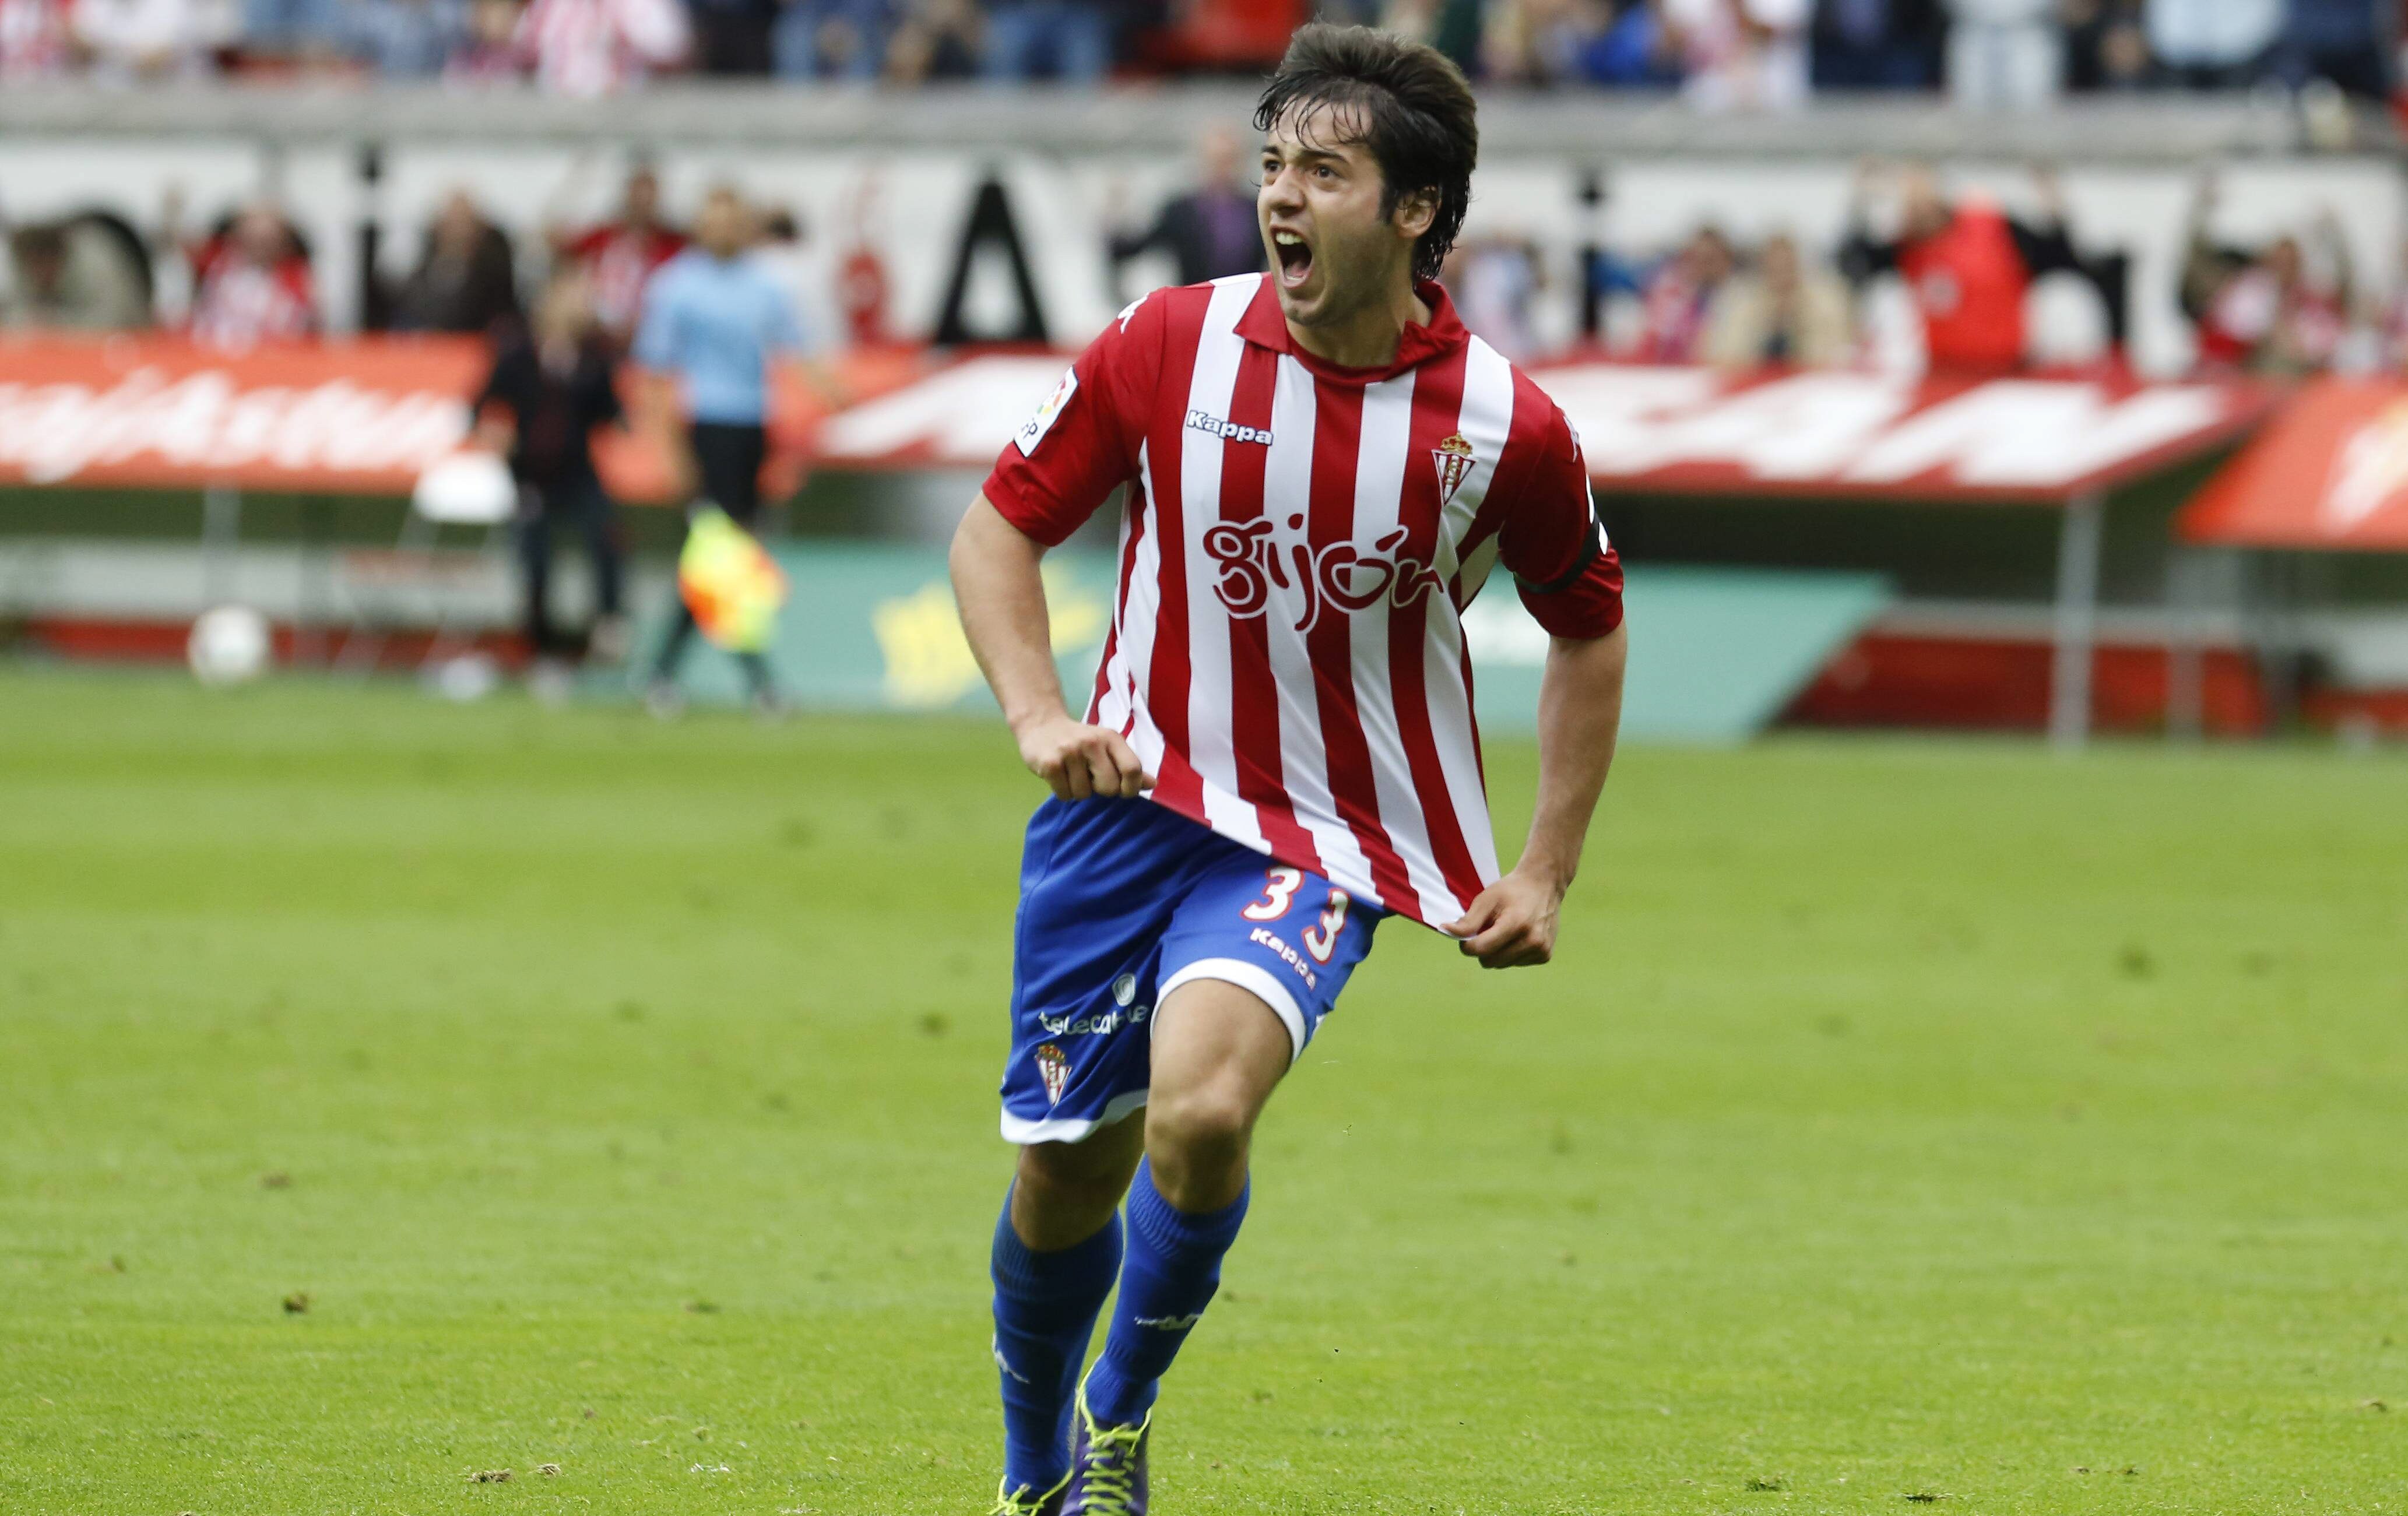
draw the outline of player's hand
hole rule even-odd
[[[1045,721],[1018,737],[1022,755],[1030,770],[1046,780],[1057,797],[1069,800],[1101,797],[1135,798],[1154,784],[1130,746],[1117,732],[1079,722],[1065,715]]]
[[[1509,874],[1481,894],[1462,917],[1441,928],[1458,940],[1461,952],[1489,969],[1541,965],[1550,961],[1556,934],[1563,888],[1557,884],[1516,872]]]

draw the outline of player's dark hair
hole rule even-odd
[[[1438,207],[1431,225],[1414,243],[1413,275],[1418,279],[1435,279],[1463,223],[1477,154],[1476,103],[1464,75],[1448,57],[1425,44],[1369,28],[1314,23],[1298,30],[1259,99],[1254,124],[1266,133],[1283,118],[1303,119],[1328,107],[1322,120],[1333,121],[1351,109],[1360,125],[1360,141],[1379,164],[1383,179],[1383,215],[1387,217],[1407,195],[1434,191]]]

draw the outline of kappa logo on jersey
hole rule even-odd
[[[1265,614],[1271,588],[1301,590],[1305,603],[1296,629],[1309,632],[1327,605],[1352,615],[1387,600],[1399,609],[1411,608],[1440,581],[1426,560],[1393,556],[1411,536],[1407,527],[1396,526],[1375,540],[1368,551],[1350,542],[1329,543],[1315,552],[1304,536],[1304,517],[1299,513],[1287,517],[1287,540],[1282,541],[1270,519],[1216,524],[1204,534],[1203,549],[1219,566],[1215,594],[1233,617],[1247,619]]]
[[[1070,1071],[1068,1057],[1059,1046],[1049,1042],[1037,1047],[1034,1055],[1051,1104],[1058,1104],[1066,1089]]]
[[[1432,456],[1437,466],[1441,489],[1440,509],[1449,505],[1476,461],[1474,448],[1459,432],[1450,436],[1432,449]]]
[[[1271,432],[1267,429],[1237,424],[1213,417],[1199,409],[1190,409],[1185,418],[1185,426],[1230,441],[1268,446],[1273,440]]]
[[[1067,370],[1053,393],[1014,435],[1014,442],[1025,457],[1030,455],[1075,393],[1079,385],[1076,370]]]

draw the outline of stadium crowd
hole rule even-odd
[[[526,79],[564,93],[596,94],[678,72],[807,80],[1098,80],[1113,75],[1258,69],[1276,57],[1291,28],[1312,15],[1379,24],[1425,37],[1483,80],[1543,87],[1678,91],[1703,108],[1791,107],[1817,90],[1938,90],[1977,106],[2031,106],[2065,91],[2247,88],[2269,80],[2296,88],[2321,79],[2356,95],[2381,96],[2392,87],[2395,0],[0,0],[0,82],[77,75],[115,82],[225,73],[262,78],[332,71],[473,85]]]
[[[1982,198],[1950,199],[1928,168],[1869,165],[1859,174],[1843,240],[1820,248],[1778,232],[1749,247],[1708,222],[1666,250],[1592,250],[1567,272],[1524,236],[1473,234],[1457,246],[1444,274],[1469,323],[1516,360],[1549,356],[1541,302],[1569,293],[1585,310],[1581,346],[1630,361],[1727,367],[1854,365],[1877,359],[1878,337],[1867,314],[1882,290],[1904,295],[1930,365],[1965,372],[2120,360],[2129,298],[2122,252],[2081,245],[2050,174],[2035,176],[2030,216],[2011,216]],[[231,352],[314,335],[321,317],[309,248],[272,201],[255,202],[194,230],[173,197],[147,234],[104,213],[14,227],[0,271],[0,328],[116,331],[163,328]],[[2177,299],[2194,332],[2197,372],[2275,375],[2408,369],[2408,256],[2391,280],[2367,277],[2329,212],[2260,243],[2216,235],[2217,179],[2202,174],[2188,228]],[[540,290],[566,273],[580,278],[601,330],[622,345],[635,327],[648,279],[689,241],[664,207],[656,175],[640,164],[628,173],[612,215],[591,225],[556,218],[522,247],[461,190],[445,198],[407,273],[375,280],[362,315],[368,329],[508,336]],[[1260,268],[1264,256],[1234,136],[1216,132],[1204,143],[1197,183],[1142,216],[1116,206],[1105,252],[1115,278],[1129,259],[1159,252],[1171,278],[1184,283]],[[845,286],[860,273],[826,259],[790,209],[752,206],[749,259],[786,293],[809,350],[864,339]],[[2095,350],[2071,356],[2049,350],[2028,327],[2030,294],[2042,279],[2057,279],[2097,312]]]

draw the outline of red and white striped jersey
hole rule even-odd
[[[1130,307],[1096,340],[1003,453],[983,492],[1004,518],[1039,543],[1060,543],[1124,482],[1117,604],[1086,720],[1124,732],[1156,782],[1152,798],[1281,862],[1320,873],[1358,898],[1435,925],[1454,920],[1497,874],[1460,614],[1498,562],[1513,571],[1533,617],[1559,636],[1603,636],[1621,622],[1621,567],[1595,515],[1578,444],[1565,417],[1530,380],[1463,327],[1439,285],[1419,286],[1432,320],[1406,327],[1394,363],[1371,370],[1334,366],[1297,346],[1262,275],[1155,292]]]

